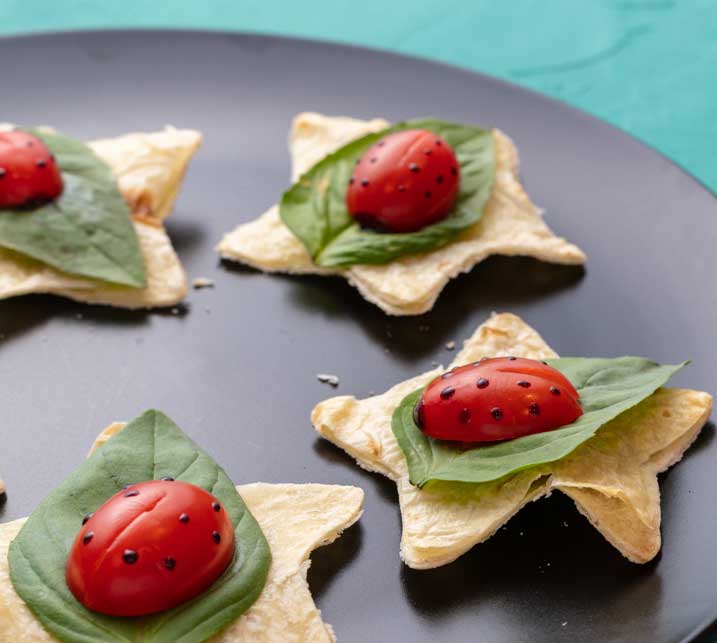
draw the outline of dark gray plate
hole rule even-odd
[[[563,355],[645,355],[664,362],[694,359],[675,383],[715,391],[717,307],[712,260],[717,232],[714,198],[666,159],[609,126],[546,98],[467,71],[374,51],[279,38],[217,33],[111,32],[0,39],[3,79],[0,119],[26,124],[51,124],[77,137],[91,138],[157,128],[167,123],[203,130],[207,141],[190,169],[169,230],[189,274],[214,278],[216,289],[191,292],[181,314],[121,312],[37,295],[0,303],[1,470],[9,487],[2,520],[25,515],[81,461],[96,433],[112,420],[132,418],[150,406],[162,409],[221,462],[236,481],[319,482],[362,485],[366,492],[366,510],[360,524],[314,557],[309,580],[326,620],[334,625],[342,642],[377,641],[680,641],[717,614],[717,514],[714,510],[715,470],[710,426],[680,465],[662,479],[664,549],[655,562],[641,567],[625,561],[559,494],[527,508],[494,538],[445,568],[420,572],[403,567],[398,556],[400,524],[394,484],[361,471],[339,450],[316,438],[308,419],[313,404],[337,392],[315,380],[316,372],[336,373],[342,378],[338,393],[367,395],[452,358],[444,342],[464,339],[495,309],[521,314]],[[525,186],[557,232],[578,243],[589,254],[588,272],[521,259],[493,258],[450,284],[432,312],[420,318],[389,319],[340,279],[271,276],[219,263],[212,248],[225,231],[256,216],[276,200],[288,182],[287,129],[291,117],[300,110],[394,119],[424,115],[503,128],[520,146]]]

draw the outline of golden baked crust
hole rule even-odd
[[[549,262],[567,264],[584,264],[586,255],[577,247],[554,235],[543,221],[540,210],[531,202],[518,180],[518,153],[511,140],[500,131],[494,130],[497,168],[495,188],[480,221],[447,246],[424,254],[407,256],[384,265],[359,265],[343,270],[317,267],[302,244],[282,222],[276,205],[252,222],[240,225],[233,231],[224,236],[217,249],[223,258],[241,262],[267,272],[285,272],[297,274],[337,274],[345,277],[367,299],[391,315],[417,315],[430,310],[447,282],[461,273],[470,271],[476,264],[493,254],[530,256]],[[314,113],[301,113],[294,119],[289,140],[293,181],[324,156],[355,138],[386,128],[390,124],[382,119],[364,121],[343,117],[329,117]]]
[[[89,146],[110,166],[117,179],[119,188],[130,207],[145,262],[148,285],[143,289],[114,285],[97,280],[68,274],[8,249],[0,248],[0,299],[33,293],[55,294],[88,303],[103,304],[127,308],[145,308],[171,306],[182,301],[187,291],[186,276],[162,223],[171,211],[189,161],[201,144],[202,138],[200,132],[167,128],[159,132],[129,134],[115,138],[90,142]]]
[[[597,434],[567,457],[555,463],[536,467],[495,482],[477,485],[458,485],[438,482],[422,490],[410,484],[406,460],[391,430],[391,414],[404,397],[444,371],[441,367],[396,385],[384,394],[361,400],[348,396],[334,397],[318,404],[312,412],[312,423],[319,433],[355,458],[360,467],[389,476],[397,484],[403,525],[400,554],[407,565],[420,570],[445,565],[488,538],[527,503],[557,490],[567,493],[603,536],[631,561],[641,564],[652,559],[660,549],[660,498],[656,475],[679,460],[703,427],[712,409],[712,396],[699,391],[664,388],[600,429]],[[512,313],[495,315],[479,327],[450,366],[474,362],[482,357],[512,355],[537,359],[555,358],[556,354],[533,329]]]
[[[324,623],[311,595],[306,578],[310,563],[309,556],[313,550],[338,538],[342,531],[357,521],[362,513],[363,491],[358,487],[315,484],[275,484],[256,483],[238,486],[237,490],[260,525],[272,551],[272,562],[266,583],[261,595],[248,611],[222,632],[210,639],[210,643],[237,643],[242,641],[264,643],[303,642],[329,643],[337,640],[331,626]],[[0,525],[0,643],[56,643],[56,639],[47,633],[15,591],[9,577],[7,557],[9,544],[19,531],[26,519],[20,519]],[[92,449],[99,448],[115,433],[123,428],[124,423],[115,423],[106,428],[97,439]]]

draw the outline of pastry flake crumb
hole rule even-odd
[[[328,384],[333,387],[337,387],[339,384],[339,378],[337,375],[329,374],[317,374],[318,381],[324,383]]]
[[[205,277],[197,277],[192,280],[192,287],[195,289],[214,288],[215,284],[213,280]]]

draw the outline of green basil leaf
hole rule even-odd
[[[476,127],[451,123],[434,119],[420,119],[400,123],[382,131],[368,135],[347,144],[318,162],[283,194],[280,204],[280,215],[284,223],[304,245],[317,265],[329,267],[346,267],[357,264],[384,264],[404,255],[425,252],[445,245],[479,220],[492,191],[495,175],[494,141],[492,132]],[[445,139],[454,149],[461,168],[461,178],[458,197],[453,213],[445,219],[413,233],[382,233],[361,228],[348,213],[345,201],[347,186],[356,162],[367,148],[388,134],[405,129],[426,129]]]
[[[60,134],[32,130],[31,133],[42,140],[54,155],[62,174],[65,189],[58,199],[31,209],[0,210],[0,245],[35,259],[65,272],[130,287],[144,288],[147,284],[144,260],[129,209],[119,190],[110,168],[85,144]]]
[[[205,641],[231,623],[253,604],[263,590],[271,560],[271,552],[260,527],[247,508],[226,473],[166,416],[159,411],[147,411],[129,424],[92,455],[43,501],[27,520],[9,549],[10,576],[15,589],[42,624],[54,636],[65,643],[93,643],[99,641],[158,643],[197,643]],[[230,515],[235,528],[237,550],[233,562],[224,574],[206,591],[194,599],[167,611],[141,618],[121,618],[108,616],[87,610],[73,596],[65,582],[65,566],[74,539],[80,528],[83,516],[95,510],[124,485],[159,478],[164,476],[197,484],[216,496]]]
[[[421,487],[434,480],[469,483],[481,483],[493,481],[527,468],[552,462],[564,457],[593,436],[599,428],[651,395],[685,365],[663,365],[638,357],[615,358],[564,358],[547,360],[549,364],[563,373],[578,390],[584,414],[573,423],[556,430],[526,436],[487,446],[481,446],[468,450],[459,450],[449,442],[436,440],[425,435],[413,422],[413,409],[424,389],[417,390],[405,397],[395,411],[392,418],[392,430],[407,460],[410,480],[413,485]]]

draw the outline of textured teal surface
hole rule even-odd
[[[0,0],[0,32],[6,34],[69,29],[136,27],[162,27],[247,30],[344,41],[428,57],[486,72],[554,96],[603,118],[660,150],[714,190],[717,186],[717,24],[717,0],[391,0],[201,0],[61,0]]]

